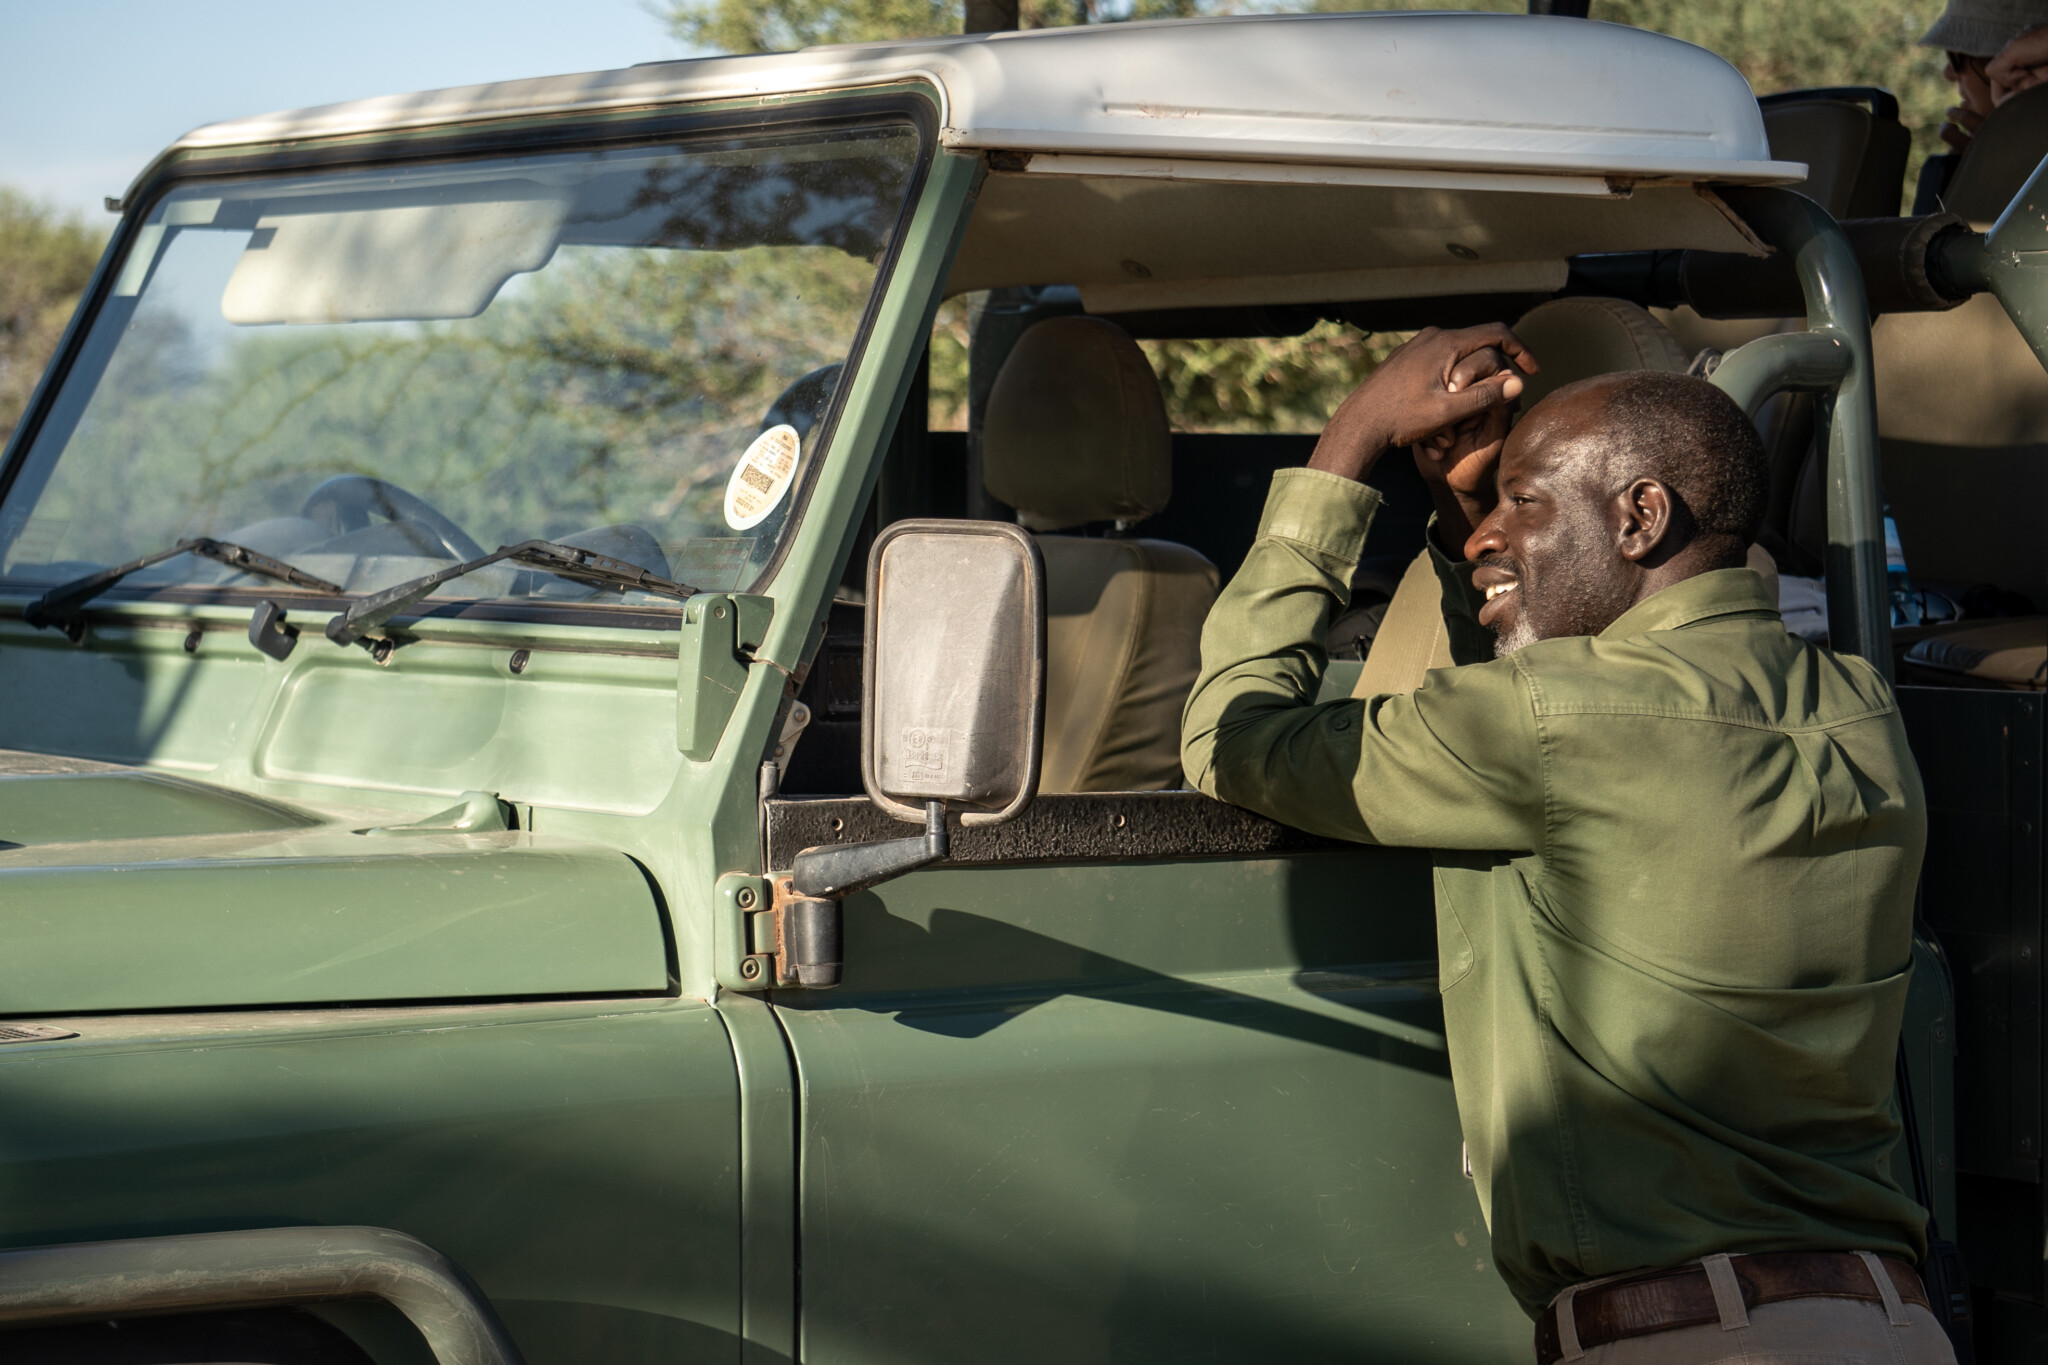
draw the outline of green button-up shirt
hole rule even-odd
[[[1343,605],[1379,496],[1366,486],[1315,470],[1277,474],[1255,545],[1209,617],[1184,729],[1184,768],[1203,791],[1301,828],[1350,840],[1433,849],[1441,986],[1456,1099],[1498,1268],[1531,1315],[1569,1283],[1719,1252],[1860,1249],[1920,1259],[1925,1216],[1888,1170],[1898,1131],[1889,1103],[1910,959],[1911,904],[1925,839],[1924,796],[1890,688],[1869,665],[1789,636],[1757,576],[1745,568],[1704,573],[1652,595],[1597,636],[1546,639],[1501,660],[1461,663],[1483,641],[1467,566],[1438,561],[1459,666],[1431,672],[1416,693],[1316,704],[1325,627]]]

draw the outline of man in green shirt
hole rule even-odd
[[[1607,376],[1558,390],[1508,433],[1511,407],[1535,361],[1504,326],[1421,334],[1379,367],[1333,416],[1307,468],[1277,473],[1254,547],[1209,617],[1182,738],[1184,769],[1203,791],[1294,825],[1345,839],[1433,849],[1444,1014],[1460,1115],[1499,1270],[1536,1322],[1539,1360],[1723,1360],[1749,1352],[1823,1351],[1832,1359],[1953,1361],[1912,1265],[1923,1257],[1925,1215],[1894,1179],[1890,1090],[1910,960],[1911,904],[1925,839],[1924,797],[1890,688],[1870,665],[1790,637],[1745,554],[1763,511],[1765,457],[1744,413],[1710,384],[1666,373]],[[1416,692],[1317,705],[1324,627],[1342,607],[1380,495],[1362,482],[1377,460],[1410,445],[1437,500],[1432,542],[1458,667],[1433,671]]]

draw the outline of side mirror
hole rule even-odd
[[[925,825],[922,837],[802,850],[775,887],[779,972],[784,984],[830,986],[840,979],[839,899],[948,856],[950,815],[969,827],[999,824],[1021,814],[1036,793],[1043,739],[1046,615],[1043,561],[1035,541],[1017,526],[987,521],[922,519],[897,522],[876,537],[868,571],[862,742],[863,783],[876,806],[900,820]]]
[[[863,781],[871,800],[900,821],[927,821],[934,806],[959,812],[963,826],[997,825],[1019,814],[1035,795],[1042,747],[1046,624],[1043,560],[1034,539],[1014,524],[924,519],[893,523],[874,542],[868,573],[862,750]]]

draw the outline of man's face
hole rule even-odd
[[[1498,465],[1496,506],[1467,542],[1466,555],[1475,565],[1474,584],[1488,595],[1478,619],[1497,634],[1496,652],[1503,657],[1543,638],[1599,633],[1628,607],[1634,588],[1629,562],[1620,552],[1610,517],[1611,489],[1607,488],[1600,427],[1605,403],[1604,387],[1575,388],[1546,398],[1509,436]]]
[[[1992,85],[1986,70],[1989,59],[1951,51],[1943,75],[1958,87],[1959,103],[1963,109],[1981,118],[1989,114],[1995,103]]]

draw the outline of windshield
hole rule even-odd
[[[538,539],[581,547],[707,591],[745,588],[757,578],[786,529],[913,177],[920,146],[908,125],[222,182],[177,190],[154,205],[0,511],[0,584],[49,586],[207,536],[249,548],[355,593],[374,592],[506,544]],[[540,599],[675,608],[675,599],[535,571],[504,561],[444,584],[434,600]],[[220,560],[184,553],[129,576],[123,591],[279,589]]]

